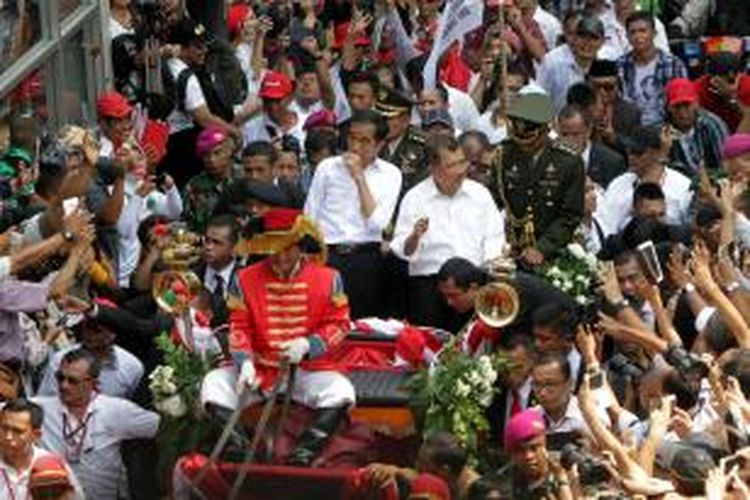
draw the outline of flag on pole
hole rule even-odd
[[[436,84],[438,60],[453,42],[462,38],[467,34],[482,24],[484,8],[484,0],[449,0],[439,19],[437,31],[430,54],[425,64],[424,71],[424,89],[433,89]]]

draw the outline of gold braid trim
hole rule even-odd
[[[506,218],[511,227],[511,231],[506,233],[506,237],[514,251],[518,251],[530,246],[536,248],[536,243],[534,221],[534,215],[532,213],[519,217],[514,214],[505,194],[503,155],[503,145],[497,146],[495,157],[497,176],[496,184],[498,189],[499,195],[506,211]],[[516,228],[522,227],[522,234],[520,240],[516,240]]]

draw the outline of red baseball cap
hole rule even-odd
[[[67,470],[61,458],[55,455],[50,454],[38,458],[32,465],[29,480],[29,489],[34,490],[52,487],[57,487],[72,488],[72,484]]]
[[[666,92],[667,102],[669,106],[688,103],[692,104],[698,102],[699,98],[697,89],[694,83],[688,79],[684,78],[678,78],[670,81],[666,87]]]
[[[351,24],[349,21],[335,26],[334,31],[334,40],[332,48],[339,50],[343,47]],[[369,46],[371,42],[370,38],[363,34],[359,34],[355,40],[355,46]]]
[[[103,117],[120,119],[129,117],[133,110],[133,108],[126,98],[118,92],[114,91],[109,91],[100,95],[97,100],[97,112],[99,117]]]
[[[268,71],[262,81],[259,94],[261,98],[275,100],[281,100],[291,95],[294,91],[294,84],[292,81],[286,74],[274,71]]]
[[[238,35],[242,28],[244,23],[248,18],[253,16],[253,12],[250,6],[245,4],[236,4],[230,7],[227,17],[227,21],[229,34],[232,39]]]

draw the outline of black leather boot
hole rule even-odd
[[[308,467],[320,453],[330,438],[337,430],[341,422],[347,413],[348,408],[328,408],[324,409],[317,409],[309,426],[299,438],[295,449],[286,461],[287,465],[302,467]]]
[[[240,421],[232,431],[225,447],[221,455],[222,459],[231,462],[242,462],[246,451],[250,446],[250,440]],[[221,432],[230,421],[233,410],[222,406],[211,403],[207,403],[205,407],[207,414]]]

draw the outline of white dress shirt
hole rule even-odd
[[[304,123],[303,118],[296,114],[296,121],[292,128],[285,131],[264,112],[247,121],[242,127],[243,144],[246,145],[252,142],[259,141],[272,141],[286,135],[294,137],[299,143],[303,148],[306,136],[306,132],[303,127]]]
[[[602,228],[606,235],[619,233],[627,224],[631,218],[634,190],[638,183],[638,178],[635,173],[627,172],[612,180],[607,188],[595,214],[596,218],[602,223]],[[661,184],[666,200],[666,215],[665,222],[678,225],[686,223],[688,219],[688,213],[692,198],[691,183],[690,179],[673,169],[665,167]]]
[[[98,388],[101,393],[110,396],[128,399],[132,397],[144,373],[144,367],[141,361],[131,353],[118,346],[114,346],[109,360],[101,364],[101,369],[98,381]],[[82,346],[79,344],[75,344],[69,347],[56,352],[50,357],[43,379],[37,392],[38,396],[54,396],[58,394],[58,384],[55,375],[65,354]]]
[[[466,179],[459,190],[452,196],[441,194],[431,176],[418,184],[407,192],[401,204],[391,248],[397,255],[409,261],[409,276],[427,276],[437,274],[443,263],[452,257],[462,257],[478,265],[501,255],[505,242],[503,219],[489,191],[479,183]],[[415,252],[407,257],[404,252],[404,246],[417,220],[424,217],[429,218],[429,228],[421,238]]]
[[[541,413],[545,421],[547,434],[576,432],[583,433],[587,435],[591,434],[589,427],[585,420],[580,408],[578,400],[575,395],[571,395],[564,415],[558,420],[553,420],[539,404],[538,409]],[[611,428],[611,422],[607,413],[601,406],[597,405],[596,408],[597,417],[607,428]]]
[[[170,135],[194,127],[194,121],[190,114],[199,108],[207,105],[206,100],[197,76],[193,74],[187,80],[185,90],[184,107],[185,111],[182,111],[177,103],[167,119],[170,126]],[[171,74],[176,84],[182,71],[188,68],[187,64],[178,58],[172,58],[167,61],[167,69]]]
[[[448,110],[453,121],[454,128],[458,131],[462,132],[474,129],[480,116],[474,100],[466,93],[460,90],[444,84],[447,91],[448,99]]]
[[[31,495],[28,487],[30,478],[31,470],[35,462],[39,459],[47,456],[54,455],[48,451],[32,445],[32,459],[29,467],[19,471],[9,465],[0,456],[0,498],[11,500],[22,500],[31,499]],[[68,478],[73,488],[75,500],[84,500],[85,498],[83,491],[74,473],[68,464],[63,459],[63,464],[67,470]]]
[[[41,443],[44,448],[60,455],[67,460],[78,478],[88,499],[98,499],[107,500],[128,497],[126,475],[119,447],[124,440],[153,438],[158,430],[160,418],[156,413],[142,409],[132,402],[99,394],[94,397],[89,406],[82,422],[69,413],[68,409],[62,405],[59,397],[43,397],[31,398],[44,409],[44,418]],[[64,434],[68,434],[70,439],[65,439]]]
[[[540,6],[537,6],[532,19],[537,23],[545,39],[546,47],[548,51],[554,49],[557,45],[560,38],[563,32],[561,23],[559,19],[544,9]]]
[[[537,70],[536,83],[541,86],[552,99],[555,108],[559,113],[566,104],[568,90],[573,85],[584,81],[586,74],[579,66],[569,45],[563,44],[547,52],[542,59]],[[603,48],[598,51],[598,58],[615,60],[616,58],[612,51]]]
[[[382,231],[390,221],[396,206],[402,183],[402,173],[395,165],[378,158],[364,170],[364,177],[376,204],[375,209],[368,219],[362,215],[357,187],[342,156],[336,156],[320,162],[315,171],[303,211],[318,224],[324,236],[326,244],[355,244],[382,241]]]

